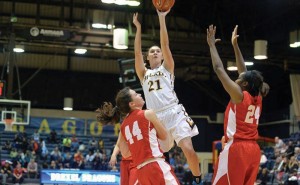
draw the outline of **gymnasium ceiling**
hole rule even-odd
[[[159,44],[159,28],[158,19],[151,0],[141,0],[141,5],[137,7],[121,6],[109,4],[104,4],[99,0],[0,0],[0,45],[2,49],[0,65],[5,63],[9,53],[12,37],[15,44],[21,44],[25,46],[25,52],[16,56],[20,67],[89,72],[119,74],[119,69],[117,60],[121,58],[134,58],[133,47],[135,28],[132,24],[132,16],[134,12],[139,12],[139,19],[142,24],[143,51],[146,51],[152,44]],[[221,57],[224,63],[235,58],[230,41],[232,31],[235,25],[239,25],[239,39],[240,47],[246,60],[251,60],[259,70],[272,74],[273,70],[285,73],[298,73],[300,69],[300,48],[289,48],[289,32],[296,29],[300,29],[300,0],[294,0],[177,0],[167,18],[167,26],[169,33],[170,45],[176,64],[176,74],[179,78],[199,84],[203,81],[216,79],[211,67],[210,56],[206,41],[206,28],[212,23],[217,26],[217,36],[223,40],[218,46]],[[94,10],[98,12],[105,23],[129,29],[129,48],[125,50],[117,50],[112,47],[113,34],[111,30],[91,28]],[[67,31],[69,35],[63,39],[48,39],[34,38],[29,35],[29,30],[33,27],[37,27],[47,29]],[[256,39],[263,39],[268,41],[268,59],[260,61],[253,59],[253,46]],[[79,46],[87,48],[88,52],[80,57],[72,51]],[[209,90],[199,85],[204,92]],[[46,61],[51,61],[49,65]],[[80,63],[84,60],[85,64]]]

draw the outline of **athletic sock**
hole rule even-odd
[[[169,165],[170,163],[169,156],[169,152],[164,152],[163,155],[165,156],[165,160]]]

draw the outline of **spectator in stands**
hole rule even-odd
[[[56,163],[56,161],[52,160],[50,164],[49,169],[59,169]]]
[[[24,154],[26,151],[27,150],[28,150],[29,143],[28,142],[26,137],[22,137],[21,146],[21,148]]]
[[[21,164],[22,167],[26,166],[25,165],[25,161],[26,163],[24,153],[23,154],[22,150],[19,150],[17,155],[16,158],[16,162]]]
[[[34,161],[36,160],[32,158],[31,160],[30,158],[30,161],[27,166],[27,172],[28,178],[31,178],[33,176],[35,178],[37,178],[38,174],[38,164]]]
[[[261,150],[261,156],[260,161],[260,165],[262,168],[266,167],[266,163],[268,159],[267,159],[266,155],[265,155],[263,150]]]
[[[41,152],[40,156],[42,160],[47,160],[49,152],[47,148],[46,143],[44,140],[44,139],[41,138],[40,140],[40,144]]]
[[[100,170],[106,171],[109,170],[109,159],[108,159],[106,154],[104,153],[103,152],[102,158]]]
[[[56,131],[54,130],[56,129],[52,129],[50,133],[49,142],[50,143],[57,144],[58,143],[57,139],[58,140]]]
[[[8,179],[8,178],[12,177],[12,171],[13,171],[11,166],[12,162],[11,162],[7,160],[6,160],[4,165],[2,166],[1,167],[1,173],[2,181],[2,185],[5,185]]]
[[[22,138],[26,138],[26,140],[28,140],[27,133],[25,129],[25,126],[24,129],[22,132],[19,132],[19,137]]]
[[[93,151],[89,150],[89,153],[86,155],[85,160],[86,165],[91,166],[92,166],[94,158],[95,158],[95,153],[94,155]]]
[[[275,143],[275,149],[277,149],[281,150],[282,146],[283,148],[284,142],[281,140],[283,139],[280,139],[277,135],[274,139]]]
[[[294,155],[297,160],[300,161],[300,147],[295,147],[294,150]],[[300,174],[299,173],[299,175],[300,175]]]
[[[285,184],[290,185],[299,185],[298,180],[297,170],[293,170],[293,172],[289,174],[289,177]]]
[[[48,169],[49,167],[48,163],[46,162],[48,161],[43,161],[42,164],[42,169]]]
[[[297,171],[299,167],[297,159],[296,160],[295,156],[291,156],[291,157],[288,164],[288,171],[291,175],[295,170]]]
[[[4,150],[11,151],[12,147],[12,145],[10,141],[8,140],[6,140],[4,145],[2,149]]]
[[[38,142],[32,138],[30,142],[30,146],[28,148],[35,152],[37,155],[39,152],[39,142]]]
[[[285,156],[284,156],[280,159],[282,160],[278,163],[276,164],[279,164],[275,166],[275,173],[276,181],[279,183],[284,184],[284,183],[288,178],[288,176],[286,172],[288,171],[288,161],[289,161],[287,157]]]
[[[74,154],[74,159],[73,168],[85,169],[84,168],[84,156],[82,154],[80,150],[76,150],[78,151]]]
[[[58,161],[58,159],[62,157],[61,153],[58,148],[59,147],[55,147],[51,153],[50,156],[50,160],[53,161],[51,160]]]
[[[32,158],[37,159],[37,155],[35,151],[31,151],[30,154],[30,158]]]
[[[104,149],[104,142],[101,137],[100,139],[99,137],[98,144],[99,147],[98,148],[101,154],[102,153],[103,154],[105,150]]]
[[[92,151],[94,153],[97,147],[97,142],[95,138],[96,137],[92,137],[91,141],[90,139],[88,144],[89,146],[88,147],[89,151]]]
[[[24,162],[25,160],[24,166],[28,166],[26,165],[30,162],[31,156],[31,152],[28,150],[27,149],[24,155]]]
[[[280,150],[280,152],[281,154],[285,154],[288,148],[288,145],[285,143],[284,142]]]
[[[35,132],[34,132],[32,137],[35,142],[36,140],[37,144],[40,140],[40,135],[37,129],[36,128]]]
[[[15,136],[13,140],[13,148],[14,146],[17,150],[21,147],[22,141],[22,140],[19,134],[17,134],[19,133],[15,134]]]
[[[63,167],[66,168],[71,168],[73,165],[73,157],[70,152],[67,152],[63,154],[62,163],[63,161]]]
[[[86,147],[85,146],[83,142],[81,141],[80,140],[78,149],[82,154],[84,152]]]
[[[288,141],[286,152],[285,152],[287,157],[290,159],[290,157],[294,155],[294,151],[295,145],[294,147],[293,141]]]
[[[75,134],[73,134],[71,140],[71,151],[74,152],[78,150],[79,146],[79,141]]]
[[[267,185],[268,180],[269,182],[268,169],[266,168],[260,168],[259,171],[257,179],[256,184],[261,185]]]
[[[62,142],[63,146],[63,151],[66,152],[71,151],[71,143],[72,143],[71,139],[67,136],[63,139],[63,144]]]
[[[23,170],[20,163],[17,163],[17,164],[14,170],[13,171],[13,183],[19,183],[19,184],[23,182],[24,180],[23,174]]]
[[[10,158],[14,161],[15,161],[18,154],[17,149],[16,148],[12,148],[12,149],[10,153]]]
[[[93,162],[92,169],[95,170],[100,170],[102,159],[102,155],[98,150],[95,154],[95,156]]]

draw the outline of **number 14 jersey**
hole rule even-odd
[[[152,123],[145,118],[144,114],[145,110],[134,110],[124,119],[121,128],[121,132],[126,141],[127,141],[134,165],[136,166],[142,163],[148,159],[153,158],[162,157],[163,154],[159,146],[157,135],[156,131]]]

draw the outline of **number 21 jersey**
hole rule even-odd
[[[150,109],[160,109],[164,107],[173,103],[178,103],[178,100],[176,94],[174,90],[174,75],[165,69],[163,65],[159,67],[154,69],[147,69],[142,82],[141,82],[146,101],[147,108]]]

